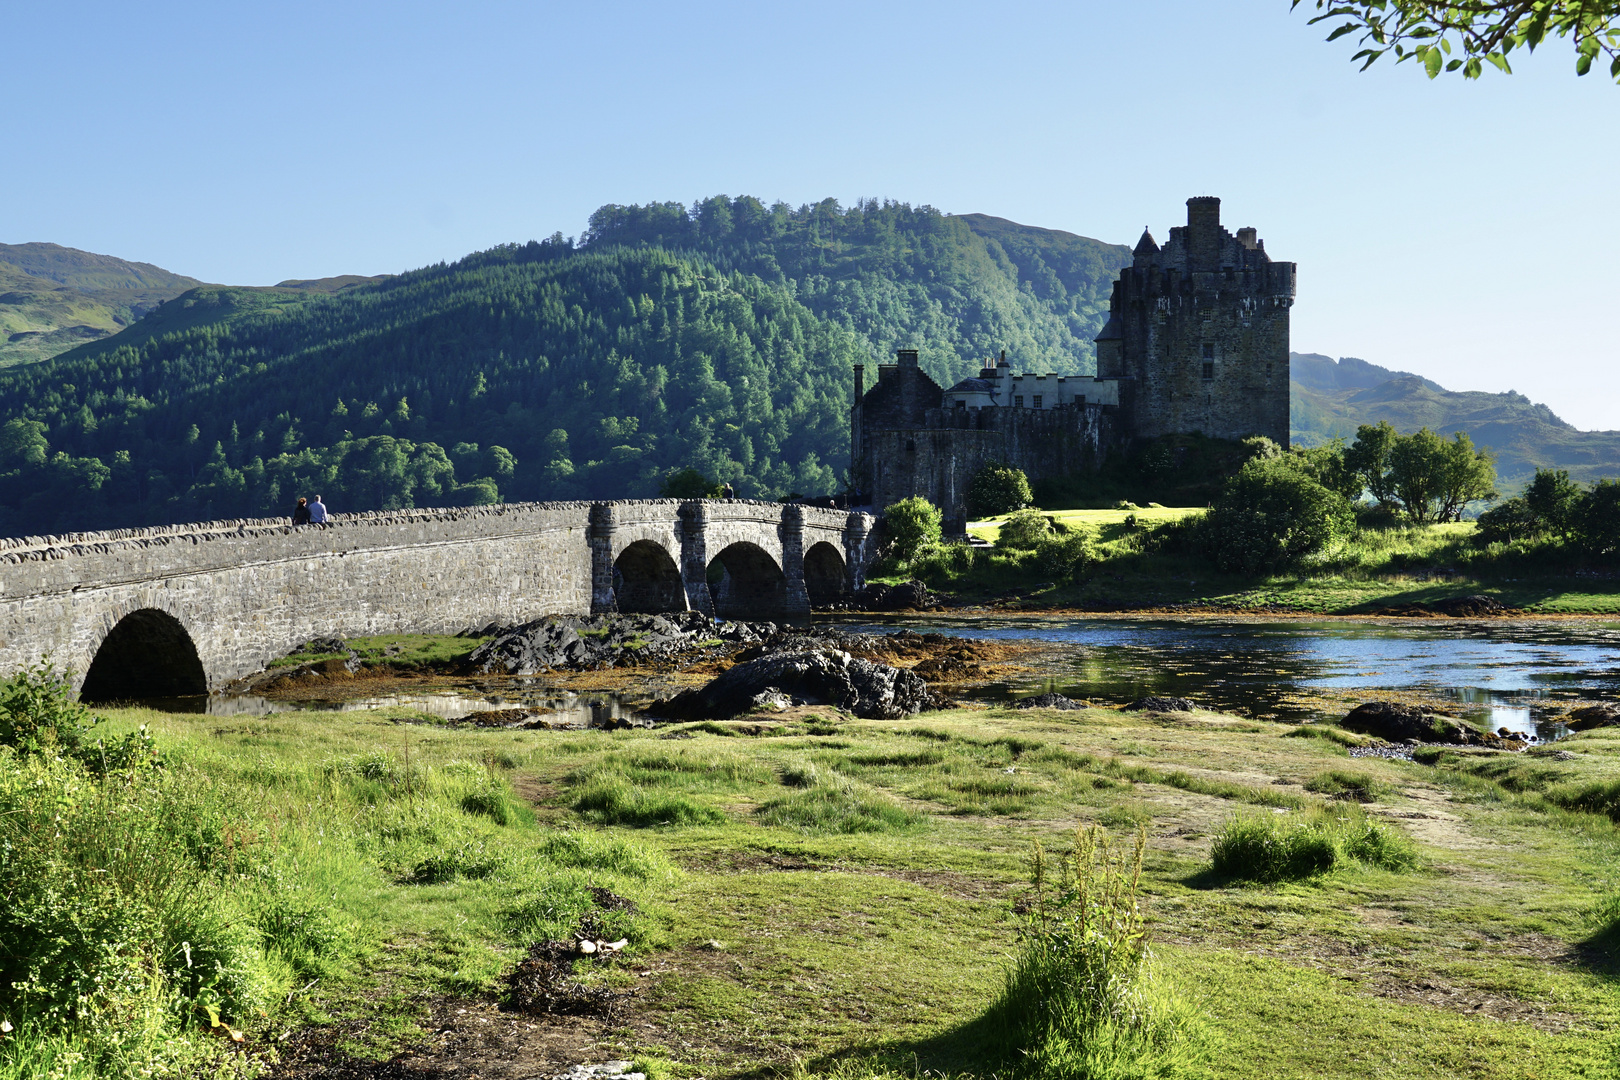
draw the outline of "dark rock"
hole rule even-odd
[[[924,680],[908,671],[855,658],[840,650],[824,649],[769,654],[734,667],[701,688],[688,690],[647,710],[653,715],[673,719],[728,719],[751,711],[760,704],[779,705],[783,703],[833,706],[864,718],[898,719],[934,705]]]
[[[932,596],[924,584],[918,581],[913,581],[890,587],[875,583],[869,584],[852,596],[848,605],[852,610],[879,611],[927,610],[939,606],[937,599]]]
[[[1570,711],[1562,720],[1571,730],[1582,731],[1611,726],[1620,725],[1620,704],[1606,702],[1593,705],[1579,707]]]
[[[1018,709],[1026,709],[1045,708],[1063,710],[1075,710],[1084,709],[1090,707],[1084,702],[1077,702],[1065,696],[1053,693],[1044,693],[1040,695],[1019,700],[1012,707]]]
[[[1136,711],[1156,713],[1191,712],[1197,707],[1187,698],[1150,696],[1139,699],[1124,708],[1128,711]]]
[[[1349,730],[1392,742],[1411,740],[1428,743],[1474,744],[1485,741],[1486,735],[1454,718],[1434,713],[1421,707],[1397,702],[1379,701],[1359,705],[1342,720],[1340,725]],[[1496,735],[1489,735],[1490,740],[1501,741]]]
[[[334,637],[313,638],[292,651],[296,654],[314,654],[345,653],[349,652],[347,643],[342,639]]]
[[[667,660],[715,641],[735,644],[752,641],[777,632],[774,623],[727,622],[718,624],[699,612],[688,612],[665,615],[549,616],[502,632],[472,651],[465,664],[470,672],[528,676],[549,670],[583,670],[606,666],[637,665],[652,661]]]
[[[1427,606],[1436,613],[1454,617],[1476,617],[1502,614],[1511,610],[1506,605],[1492,597],[1476,594],[1460,597],[1452,597],[1430,602]]]

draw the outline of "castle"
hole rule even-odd
[[[1221,226],[1219,198],[1189,198],[1187,226],[1171,228],[1162,248],[1146,229],[1114,285],[1108,321],[1096,339],[1097,375],[1014,374],[1004,355],[946,390],[921,370],[916,350],[899,349],[896,363],[879,365],[877,382],[867,391],[863,365],[855,365],[851,483],[878,510],[905,497],[921,495],[942,509],[948,535],[966,531],[965,487],[983,464],[1000,461],[1020,468],[1034,481],[1092,468],[1136,441],[1192,432],[1229,440],[1264,434],[1286,447],[1289,439],[1289,313],[1295,290],[1296,264],[1271,261],[1253,227],[1233,234]]]

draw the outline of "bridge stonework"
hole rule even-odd
[[[99,656],[121,653],[98,664],[98,686],[128,689],[144,678],[142,696],[201,692],[257,670],[311,638],[403,633],[450,633],[553,615],[627,610],[697,611],[731,617],[788,618],[809,615],[806,551],[817,593],[854,591],[862,586],[872,520],[863,514],[744,500],[537,503],[334,515],[329,525],[293,527],[278,518],[0,540],[0,676],[49,658],[80,687]]]

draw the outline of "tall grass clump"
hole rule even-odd
[[[723,812],[700,803],[685,794],[649,790],[611,772],[601,772],[583,781],[573,804],[575,810],[588,820],[601,824],[640,827],[712,825],[723,824],[727,819]]]
[[[1271,814],[1234,816],[1225,822],[1212,843],[1212,860],[1215,873],[1234,878],[1269,883],[1312,878],[1356,863],[1393,871],[1414,869],[1418,862],[1415,844],[1394,828],[1376,821],[1352,803],[1287,815]]]
[[[762,824],[802,829],[808,832],[822,834],[893,833],[913,830],[922,824],[924,816],[898,805],[877,791],[865,788],[830,771],[819,772],[814,783],[767,802],[755,812]]]
[[[1080,830],[1073,850],[1051,860],[1037,844],[1034,857],[1031,913],[1001,993],[986,1016],[993,1043],[1016,1073],[1069,1080],[1115,1080],[1201,1075],[1202,1038],[1191,1012],[1153,985],[1149,977],[1149,941],[1139,895],[1145,834],[1139,831],[1132,851],[1116,852],[1100,829]]]

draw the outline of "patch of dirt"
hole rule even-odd
[[[1416,839],[1431,846],[1453,850],[1466,850],[1500,847],[1496,843],[1472,833],[1463,818],[1445,809],[1450,801],[1446,793],[1432,789],[1414,787],[1401,790],[1410,805],[1390,807],[1368,805],[1368,812],[1396,822]]]
[[[1021,884],[981,878],[954,871],[917,869],[812,862],[793,856],[728,851],[712,853],[684,853],[677,860],[683,868],[708,874],[735,874],[785,872],[808,872],[862,875],[909,882],[940,894],[968,900],[994,900],[1012,894]]]

